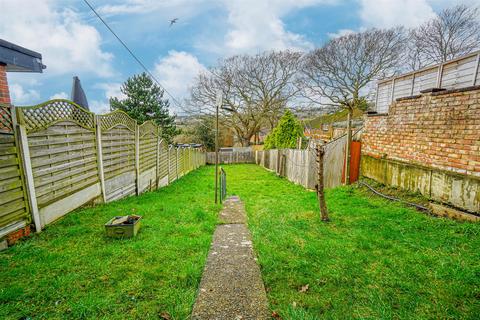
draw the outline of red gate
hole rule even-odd
[[[350,151],[350,173],[349,177],[350,179],[350,183],[352,183],[358,180],[359,176],[360,167],[361,147],[361,142],[357,141],[352,141]],[[345,158],[344,161],[344,165],[342,171],[342,183],[346,182],[345,181]]]

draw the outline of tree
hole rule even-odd
[[[169,100],[163,98],[164,94],[164,90],[154,83],[152,79],[145,73],[142,73],[129,78],[121,85],[121,91],[126,97],[122,99],[115,98],[110,98],[110,105],[112,110],[121,110],[125,112],[140,124],[148,120],[152,120],[162,128],[162,137],[170,143],[178,131],[175,124],[175,117],[169,114]]]
[[[223,94],[223,103],[230,111],[220,110],[222,124],[233,129],[240,143],[244,146],[248,146],[252,137],[263,127],[267,126],[273,128],[286,107],[287,103],[297,94],[298,90],[293,80],[296,76],[300,62],[301,54],[288,51],[277,52],[273,51],[258,54],[253,56],[247,55],[239,55],[228,58],[219,62],[217,66],[211,69],[211,73],[200,74],[191,90],[190,105],[192,112],[199,113],[214,114],[217,93],[220,89]]]
[[[410,40],[414,47],[410,49],[410,64],[416,69],[432,63],[440,63],[469,53],[480,47],[480,31],[479,8],[462,5],[457,5],[451,8],[448,8],[440,12],[437,16],[411,31]],[[412,65],[412,59],[415,63],[413,65]]]
[[[293,114],[289,109],[284,114],[280,119],[277,125],[268,135],[265,140],[264,149],[272,149],[276,148],[280,149],[291,148],[295,148],[298,138],[303,138],[303,127],[296,117]]]
[[[301,71],[302,75],[299,80],[299,84],[304,90],[305,97],[318,104],[348,110],[348,126],[347,133],[348,137],[347,148],[346,172],[349,172],[349,148],[351,141],[351,119],[354,108],[360,107],[364,102],[362,95],[373,80],[390,75],[398,68],[405,43],[404,31],[401,27],[386,30],[372,29],[363,32],[351,34],[332,39],[323,46],[306,55]],[[347,174],[346,184],[349,183]]]
[[[207,151],[215,151],[215,118],[213,117],[205,116],[200,119],[194,124],[192,129],[191,134],[193,141],[203,144]]]

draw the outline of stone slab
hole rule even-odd
[[[242,223],[232,223],[218,226],[214,234],[213,240],[201,281],[197,298],[192,313],[192,320],[226,320],[271,319],[266,294],[259,267],[256,260],[252,245],[251,235],[246,225]],[[230,198],[225,203],[225,208],[220,215],[226,221],[246,221],[244,206],[238,198]]]

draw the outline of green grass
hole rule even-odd
[[[429,216],[372,195],[361,189],[353,187],[343,187],[327,191],[327,202],[332,222],[322,223],[319,218],[315,193],[307,191],[256,166],[239,165],[226,168],[229,179],[229,193],[238,194],[245,202],[252,234],[272,310],[276,311],[285,319],[478,319],[480,312],[480,224],[464,223]],[[298,291],[306,283],[310,288],[304,293]]]
[[[213,182],[211,177],[212,169],[208,168],[193,172],[166,188],[137,197],[133,197],[109,204],[80,210],[69,214],[40,234],[21,242],[0,254],[0,319],[89,319],[158,319],[163,312],[169,313],[173,319],[185,319],[190,314],[213,233],[217,221],[216,217],[220,206],[213,206]],[[132,213],[143,215],[142,228],[134,240],[114,240],[105,237],[103,225],[113,216]]]
[[[327,191],[327,201],[332,221],[327,223],[320,222],[315,193],[307,191],[255,165],[227,165],[228,194],[238,194],[246,204],[249,223],[272,310],[278,312],[283,319],[476,319],[480,313],[480,224],[462,223],[428,216],[396,203],[388,202],[356,187],[344,187]],[[212,167],[205,167],[191,173],[172,185],[159,191],[105,205],[79,210],[66,216],[43,232],[0,253],[0,319],[17,319],[29,317],[33,319],[158,319],[163,312],[169,313],[173,319],[186,319],[190,314],[216,222],[216,215],[220,207],[212,204],[213,194]],[[135,240],[112,240],[104,236],[103,224],[113,216],[127,213],[143,214],[143,227]],[[303,293],[298,290],[307,283],[310,289]]]

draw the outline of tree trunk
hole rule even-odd
[[[350,184],[350,154],[352,138],[352,119],[353,111],[352,107],[348,108],[347,129],[347,140],[345,154],[345,184],[348,185]]]
[[[316,149],[317,156],[318,174],[318,182],[316,187],[317,191],[317,195],[319,206],[322,221],[329,221],[329,217],[325,199],[324,188],[324,166],[323,162],[324,156],[325,151],[323,146],[317,144]]]

